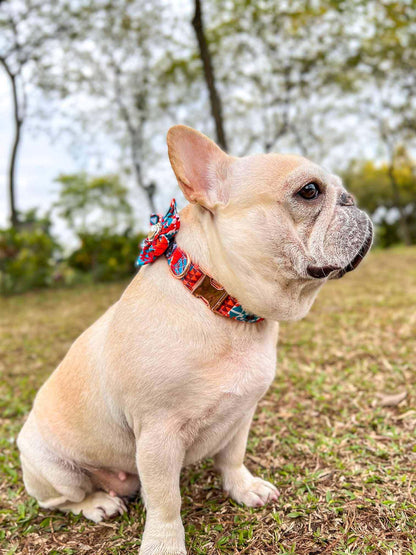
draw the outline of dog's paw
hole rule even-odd
[[[121,498],[110,495],[102,491],[98,491],[89,495],[80,503],[79,503],[77,508],[72,508],[72,512],[76,514],[81,513],[87,518],[97,523],[114,516],[118,514],[122,514],[127,510],[126,506]]]
[[[260,507],[270,502],[276,501],[279,497],[279,493],[276,487],[272,484],[259,478],[253,478],[250,484],[245,488],[235,488],[228,493],[234,500],[249,507]]]
[[[169,523],[161,522],[152,519],[147,521],[140,549],[140,555],[186,555],[184,529],[182,523],[179,519]]]
[[[140,549],[139,554],[142,555],[186,555],[186,551],[185,548],[173,547],[165,544],[165,543],[158,542],[158,543],[143,545]]]
[[[229,496],[237,502],[245,505],[249,507],[260,507],[269,502],[277,501],[279,494],[277,488],[272,484],[260,478],[253,477],[249,471],[243,465],[243,467],[229,471],[224,474],[224,487]]]

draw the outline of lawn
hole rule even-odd
[[[209,460],[186,469],[182,473],[183,516],[190,554],[274,553],[319,554],[416,554],[416,248],[372,253],[357,271],[325,287],[309,315],[303,321],[282,325],[276,381],[259,405],[249,440],[247,463],[251,470],[275,483],[281,491],[280,500],[272,506],[256,509],[244,508],[225,498]],[[1,378],[0,459],[0,552],[6,554],[98,554],[137,553],[144,522],[144,512],[140,499],[130,505],[128,515],[97,525],[82,518],[39,509],[23,489],[15,440],[37,389],[62,358],[74,338],[119,296],[126,284],[110,284],[30,293],[0,301],[0,374]]]

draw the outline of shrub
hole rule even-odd
[[[99,234],[80,233],[81,244],[80,248],[73,252],[69,257],[67,262],[70,267],[85,273],[91,273],[93,281],[110,281],[133,275],[135,271],[134,264],[139,252],[139,245],[143,239],[143,235],[127,232],[123,235],[115,235],[108,232],[104,232]]]
[[[384,219],[377,223],[377,229],[375,243],[378,247],[383,248],[388,248],[400,243],[401,241],[399,230],[399,225],[397,221],[391,223]]]
[[[388,163],[377,163],[373,161],[353,161],[343,175],[344,181],[347,187],[357,198],[359,206],[370,213],[378,227],[377,244],[383,248],[389,247],[399,242],[403,242],[407,244],[416,244],[416,179],[414,171],[414,162],[402,146],[395,152],[393,160]],[[385,212],[389,213],[393,218],[379,217]]]
[[[32,288],[42,287],[50,285],[53,281],[55,262],[54,257],[60,249],[49,231],[50,223],[47,218],[38,219],[34,210],[21,217],[19,228],[9,228],[0,230],[0,294],[20,293]]]

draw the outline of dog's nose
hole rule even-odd
[[[351,206],[355,205],[355,201],[354,197],[350,194],[346,192],[342,192],[339,198],[339,204],[345,206]]]

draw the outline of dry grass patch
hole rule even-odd
[[[272,507],[257,509],[243,508],[224,498],[209,460],[185,470],[182,477],[183,512],[189,550],[193,554],[272,553],[321,554],[416,554],[416,252],[415,248],[373,253],[358,271],[326,286],[308,317],[304,321],[282,325],[279,352],[279,364],[274,385],[260,404],[251,432],[247,457],[248,466],[257,473],[274,481],[281,491],[280,501]],[[66,352],[72,340],[119,296],[124,284],[116,284],[29,294],[0,301],[1,448],[0,459],[0,545],[3,553],[36,554],[137,553],[144,521],[143,508],[140,501],[130,504],[129,514],[98,526],[77,517],[42,510],[25,494],[22,484],[15,439],[37,389]]]

